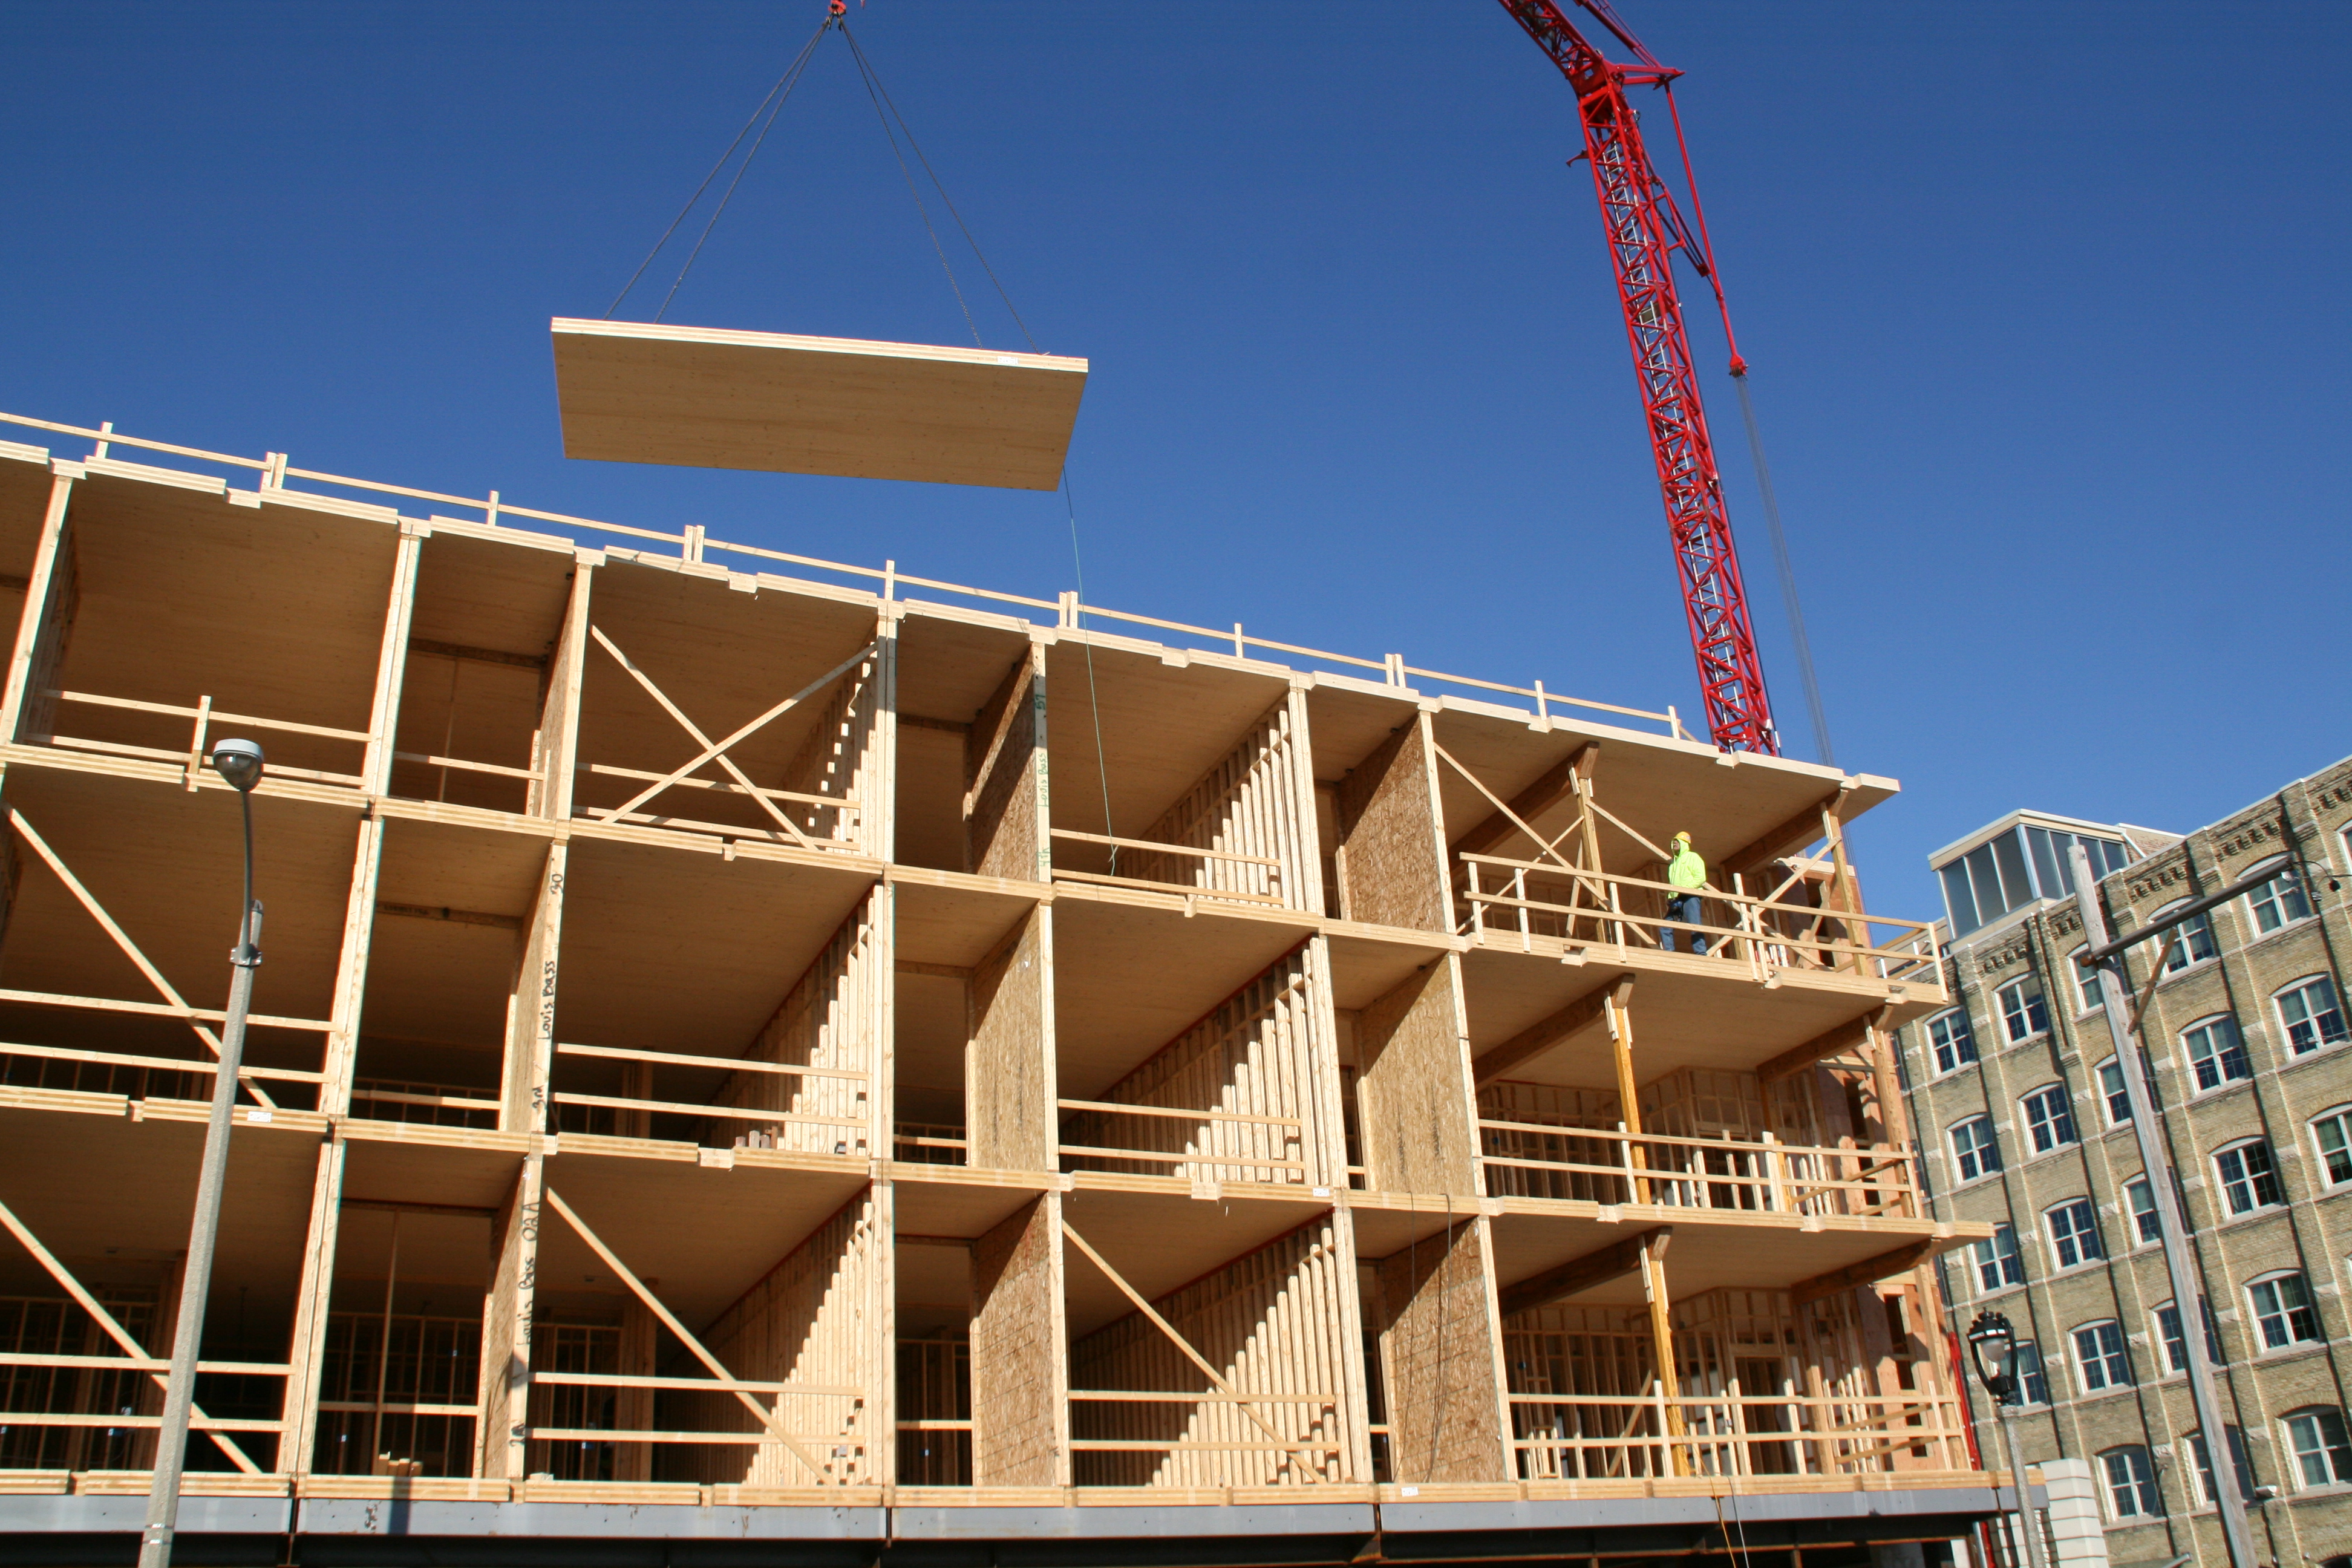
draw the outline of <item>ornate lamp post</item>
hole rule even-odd
[[[2043,1568],[2042,1544],[2029,1499],[2015,1425],[2015,1411],[2021,1389],[2015,1364],[2017,1347],[2013,1329],[2004,1313],[1980,1312],[1968,1331],[1967,1338],[1979,1379],[1995,1403],[1996,1415],[2002,1432],[2015,1504],[2016,1524],[2030,1568]]]

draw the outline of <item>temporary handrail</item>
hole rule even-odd
[[[899,573],[894,561],[877,568],[709,538],[700,524],[668,532],[506,503],[496,490],[480,500],[289,466],[284,453],[257,459],[124,435],[109,426],[92,428],[0,412],[0,423],[89,439],[96,445],[90,462],[110,461],[109,447],[119,446],[257,472],[262,492],[288,491],[290,479],[327,488],[425,501],[481,513],[479,525],[495,528],[512,518],[669,546],[676,560],[698,564],[712,552],[785,563],[879,584],[885,599],[898,600],[900,587],[922,589],[956,597],[1058,613],[1061,626],[1081,630],[1085,616],[1145,626],[1232,648],[1236,657],[1247,658],[1251,649],[1335,666],[1377,671],[1384,684],[1408,689],[1408,678],[1528,700],[1538,720],[1549,720],[1556,706],[1580,709],[1656,724],[1675,740],[1692,738],[1673,706],[1658,712],[1549,691],[1540,680],[1524,688],[1411,666],[1397,653],[1376,660],[1244,634],[1239,624],[1224,630],[1084,604],[1073,594],[1051,600]],[[437,520],[475,525],[462,518]]]
[[[1698,922],[1654,920],[1583,905],[1577,912],[1588,916],[1599,911],[1612,919],[1633,920],[1772,942],[1796,942],[1810,946],[1853,949],[1877,955],[1893,954],[1900,944],[1933,937],[1933,924],[1869,912],[1858,912],[1780,901],[1732,890],[1684,888],[1664,882],[1601,870],[1568,869],[1559,865],[1465,852],[1456,857],[1466,863],[1499,867],[1549,879],[1573,883],[1591,881],[1678,895],[1696,892],[1704,900],[1720,902],[1756,912],[1769,912],[1802,918],[1815,924],[1841,923],[1849,926],[1887,926],[1896,928],[1896,935],[1883,942],[1859,943],[1824,934],[1710,927]],[[1515,902],[1499,894],[1475,894],[1494,902]],[[1528,900],[1541,907],[1543,900]]]

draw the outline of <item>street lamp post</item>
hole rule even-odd
[[[218,1228],[225,1174],[255,971],[262,958],[257,945],[263,909],[254,897],[251,793],[265,771],[262,748],[249,740],[223,740],[213,748],[210,764],[239,794],[244,826],[244,892],[237,943],[231,955],[232,977],[173,1339],[173,1352],[152,1475],[149,1508],[140,1552],[140,1568],[168,1568],[172,1553],[197,1364]]]
[[[2016,1525],[2030,1568],[2043,1568],[2042,1543],[2031,1504],[2015,1425],[2015,1412],[2020,1388],[2015,1368],[2016,1342],[2013,1329],[2004,1314],[1995,1311],[1979,1313],[1967,1336],[1979,1377],[1995,1404],[1996,1417],[2002,1435],[2015,1507]]]

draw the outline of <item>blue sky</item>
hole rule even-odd
[[[1765,427],[1841,762],[1906,784],[1857,832],[1875,908],[1926,916],[1939,908],[1923,853],[2016,805],[2185,830],[2352,750],[2343,669],[2347,206],[2352,9],[2327,5],[1622,3],[1625,18],[1686,79],[1678,94]],[[1669,553],[1591,194],[1567,88],[1497,5],[870,2],[849,18],[1043,346],[1094,362],[1072,460],[1091,601],[1618,700],[1697,709]],[[0,134],[12,213],[0,260],[0,407],[341,472],[743,540],[1050,596],[1073,581],[1063,503],[1052,495],[566,462],[561,456],[544,321],[604,309],[821,13],[793,5],[0,5]],[[964,326],[845,51],[829,38],[669,313],[688,323],[955,343]],[[1696,337],[1777,708],[1800,754],[1811,742],[1717,331],[1702,318]],[[1018,337],[968,260],[959,269],[991,347]]]

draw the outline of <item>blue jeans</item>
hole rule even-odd
[[[1672,895],[1667,900],[1666,914],[1668,920],[1698,924],[1702,920],[1700,896],[1694,891]],[[1675,932],[1673,929],[1661,927],[1661,948],[1667,952],[1676,951]],[[1707,938],[1703,934],[1692,932],[1692,950],[1696,954],[1703,956],[1707,952]]]

